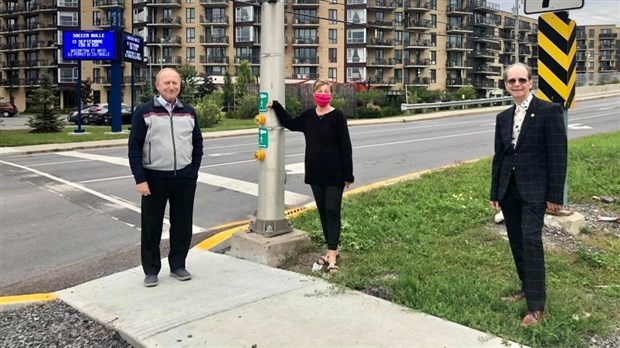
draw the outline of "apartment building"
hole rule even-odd
[[[576,69],[578,76],[577,85],[591,84],[595,84],[603,82],[608,82],[615,71],[620,71],[620,67],[618,63],[620,52],[620,43],[618,36],[620,29],[612,25],[595,25],[591,26],[577,26],[576,35],[577,46],[576,57]]]
[[[484,0],[285,0],[285,77],[292,79],[311,79],[322,78],[341,83],[362,83],[400,95],[407,86],[418,86],[433,89],[457,89],[464,86],[473,86],[481,97],[488,96],[500,90],[503,67],[518,60],[536,67],[537,53],[537,20],[522,16],[518,19],[509,12],[502,11],[496,3]],[[241,61],[249,61],[255,76],[260,74],[261,20],[261,4],[257,0],[6,0],[0,4],[0,96],[15,103],[21,111],[25,108],[28,94],[38,86],[40,75],[46,70],[60,90],[60,106],[73,106],[76,100],[77,62],[62,60],[62,30],[101,30],[110,29],[112,11],[122,11],[122,29],[145,38],[145,64],[123,62],[123,78],[122,97],[125,103],[130,104],[132,70],[138,90],[143,79],[149,79],[163,67],[177,67],[187,64],[209,76],[222,76],[227,70],[234,74]],[[586,46],[595,40],[589,51],[606,51],[597,56],[592,69],[616,69],[616,36],[607,37],[613,26],[597,26],[584,32],[588,39],[579,41]],[[107,101],[111,89],[109,61],[83,61],[81,65],[81,79],[92,78],[95,101]]]

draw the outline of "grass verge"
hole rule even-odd
[[[128,139],[128,133],[112,134],[105,134],[110,132],[110,126],[103,126],[85,125],[81,127],[91,134],[85,134],[77,135],[73,133],[77,126],[66,127],[62,132],[56,133],[29,133],[30,129],[8,130],[0,130],[0,147],[13,147],[31,145],[83,142],[100,140],[121,139]],[[203,128],[202,132],[209,132],[231,130],[252,128],[256,126],[253,120],[229,119],[223,119],[220,123],[210,128]],[[128,130],[130,125],[123,125],[122,130]]]
[[[601,231],[590,233],[577,241],[584,247],[574,252],[559,249],[546,250],[548,288],[547,319],[542,326],[526,329],[520,327],[520,320],[526,311],[525,303],[506,303],[499,300],[500,296],[518,289],[518,282],[507,240],[488,224],[494,213],[488,208],[488,193],[490,185],[490,159],[424,175],[419,179],[349,197],[343,203],[343,218],[341,271],[328,279],[333,282],[355,289],[378,294],[397,303],[511,340],[534,347],[584,347],[590,334],[606,334],[611,330],[620,328],[620,238]],[[620,149],[620,131],[570,141],[569,196],[570,203],[597,203],[590,198],[594,195],[620,195],[620,161],[616,160]],[[318,246],[323,244],[317,212],[309,211],[294,218],[295,227],[309,232]],[[604,208],[620,214],[620,205],[614,204]]]

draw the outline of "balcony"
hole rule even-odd
[[[468,69],[473,69],[471,61],[467,59],[463,60],[448,60],[446,63],[447,69],[457,70]]]
[[[318,8],[319,6],[319,0],[293,0],[292,3],[292,7],[295,9],[302,8],[309,9]]]
[[[474,20],[474,24],[475,26],[492,28],[499,27],[501,24],[501,20],[496,19],[492,18],[488,18],[480,16],[476,16]]]
[[[614,45],[610,44],[605,44],[601,43],[599,46],[599,49],[602,50],[614,50],[617,48]]]
[[[499,76],[501,73],[501,69],[500,67],[496,67],[485,65],[478,65],[474,66],[473,71],[474,74],[493,75]]]
[[[148,46],[154,46],[175,47],[180,47],[182,44],[182,40],[180,36],[177,36],[173,37],[149,37],[144,43]]]
[[[471,8],[469,5],[463,4],[460,6],[456,6],[448,5],[447,8],[447,12],[448,16],[458,15],[460,16],[469,15],[471,12]]]
[[[109,29],[112,27],[112,23],[110,20],[106,19],[96,19],[93,24],[96,26],[97,26],[104,29]],[[121,18],[120,27],[123,28],[125,27],[125,19],[123,18]]]
[[[229,62],[229,58],[226,56],[211,56],[207,55],[209,56],[200,56],[200,64],[205,65],[210,65],[221,66],[223,65],[228,66]]]
[[[124,9],[125,5],[125,0],[94,0],[94,7],[96,7],[104,9],[113,9],[115,8]]]
[[[296,27],[318,27],[319,25],[319,18],[302,16],[293,19],[293,26]]]
[[[446,86],[449,87],[457,87],[470,86],[473,84],[472,83],[471,79],[467,78],[463,79],[464,78],[447,78],[446,81]]]
[[[431,2],[426,0],[406,0],[405,3],[404,7],[405,11],[426,12],[432,10]]]
[[[485,49],[477,49],[473,51],[473,53],[474,57],[479,58],[493,59],[498,57],[498,52],[493,50]]]
[[[146,4],[146,6],[153,7],[178,7],[178,8],[182,7],[182,5],[181,0],[149,0]]]
[[[436,23],[429,20],[423,19],[415,19],[409,21],[405,23],[405,28],[411,30],[416,30],[425,31],[437,27]]]
[[[430,59],[417,59],[413,58],[415,59],[404,60],[404,66],[407,68],[416,67],[420,67],[424,68],[429,66],[431,63]]]
[[[203,37],[205,36],[200,36],[200,41],[201,45],[206,46],[228,46],[229,37],[227,36],[211,36]]]
[[[472,50],[472,46],[465,42],[447,42],[446,45],[446,49],[449,51],[470,51]]]
[[[397,64],[401,64],[402,63],[398,61],[393,58],[378,58],[367,61],[367,66],[370,67],[392,67]]]
[[[200,24],[204,26],[215,27],[227,27],[229,23],[229,19],[228,16],[200,16]]]
[[[57,11],[57,6],[54,1],[49,1],[44,2],[34,3],[29,3],[25,5],[20,4],[8,3],[5,2],[5,5],[0,8],[0,17],[12,17],[20,15],[38,13],[44,12],[48,12],[52,13]]]
[[[617,33],[613,33],[609,32],[610,33],[602,33],[604,32],[599,33],[599,39],[606,38],[617,38],[618,34]]]
[[[612,65],[605,65],[607,66],[602,66],[599,68],[599,72],[614,72],[616,71],[616,67]]]
[[[496,88],[496,85],[494,80],[484,79],[474,79],[473,82],[474,88],[479,89],[492,89]]]
[[[499,44],[501,40],[499,36],[492,35],[488,34],[480,34],[473,36],[473,38],[472,38],[474,42],[482,42],[494,44]]]
[[[293,38],[292,44],[295,46],[318,46],[319,42],[319,38],[317,37],[313,37],[309,36],[311,37],[297,37]]]
[[[199,0],[199,4],[204,7],[207,8],[224,8],[228,7],[228,0]]]
[[[612,55],[602,55],[599,57],[599,61],[602,62],[610,61],[615,61],[616,59],[616,57]]]
[[[318,65],[319,63],[319,58],[317,57],[293,57],[293,66],[297,66],[304,65],[302,66],[313,65]]]
[[[387,47],[391,48],[399,45],[397,40],[386,39],[374,38],[370,38],[367,44],[367,47]]]
[[[494,3],[486,1],[487,0],[473,0],[471,3],[472,9],[475,11],[491,13],[495,13],[499,11],[501,9],[500,8],[499,4]]]
[[[436,47],[436,42],[434,42],[430,40],[415,40],[411,41],[405,41],[404,45],[406,49],[407,48],[415,48],[424,49],[432,47]]]
[[[430,81],[431,82],[429,77],[416,77],[409,80],[410,81],[405,81],[404,84],[410,86],[426,86],[430,85]]]
[[[182,25],[181,19],[180,15],[175,17],[164,17],[152,22],[147,22],[147,26],[154,27],[168,28],[169,27],[181,27]]]
[[[456,34],[463,33],[461,34],[467,33],[471,33],[473,32],[473,28],[467,23],[462,23],[460,24],[448,24],[447,27],[447,32],[449,33]]]
[[[402,5],[402,1],[400,0],[396,1],[390,0],[391,1],[385,0],[368,0],[366,6],[369,10],[370,9],[395,10],[397,7],[401,7]]]
[[[23,60],[7,62],[0,62],[0,69],[5,69],[12,70],[10,69],[31,68],[42,68],[56,66],[57,62],[54,60],[50,60],[41,59],[37,60]]]
[[[375,27],[384,28],[390,28],[398,26],[398,25],[396,22],[392,21],[384,21],[368,20],[367,23],[367,25]]]

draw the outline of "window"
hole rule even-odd
[[[59,7],[73,7],[77,8],[78,6],[78,0],[58,0],[57,5]]]
[[[348,29],[347,32],[347,43],[352,44],[362,44],[366,43],[366,30],[364,29]]]
[[[328,80],[333,82],[337,81],[337,68],[328,68]]]
[[[358,24],[365,24],[366,22],[366,10],[362,10],[356,9],[354,10],[347,10],[347,21],[351,23]]]
[[[246,22],[253,21],[253,8],[250,6],[244,6],[242,7],[238,7],[236,8],[235,19],[236,22]]]
[[[187,47],[186,50],[186,62],[191,63],[191,62],[195,62],[195,48],[193,47]]]
[[[328,31],[329,43],[332,44],[336,44],[337,42],[337,29],[329,29]]]
[[[589,35],[587,36],[593,37],[595,34],[595,30],[593,29],[589,29]]]
[[[101,19],[100,12],[95,11],[95,12],[92,13],[92,24],[93,26],[97,26],[101,25]]]
[[[186,11],[186,23],[194,23],[195,21],[195,9],[193,8],[187,8]]]
[[[430,83],[436,83],[436,70],[434,69],[430,69]]]
[[[253,42],[254,38],[253,37],[253,32],[252,27],[246,26],[248,27],[236,27],[235,29],[236,39],[235,37],[235,42]]]
[[[363,48],[348,48],[347,51],[347,63],[365,63],[366,61],[366,50]]]
[[[328,49],[329,63],[337,63],[337,49],[335,48],[330,48]]]
[[[346,82],[364,82],[366,79],[366,73],[365,68],[359,67],[349,67],[351,68],[347,68],[347,71]]]
[[[189,43],[194,43],[195,41],[195,28],[186,28],[186,42]]]
[[[58,26],[78,26],[78,13],[76,12],[59,11],[58,14]]]
[[[431,62],[429,63],[432,65],[436,65],[436,51],[431,51],[430,58]]]
[[[337,10],[333,9],[329,9],[328,13],[329,23],[330,24],[337,24]]]
[[[594,59],[594,52],[595,51],[591,50],[589,52],[589,59]]]

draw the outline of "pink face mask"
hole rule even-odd
[[[331,101],[333,96],[329,93],[314,93],[314,100],[318,106],[323,107],[328,106]]]

